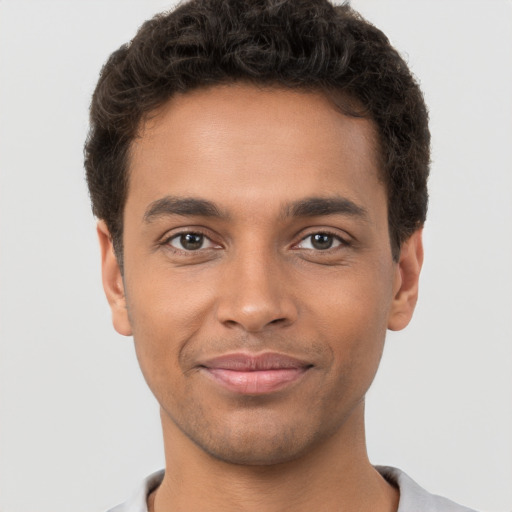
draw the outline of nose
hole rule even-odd
[[[227,327],[238,327],[247,332],[255,333],[279,327],[289,326],[296,321],[298,313],[295,301],[289,292],[290,288],[282,262],[276,261],[277,257],[267,256],[258,251],[248,251],[243,254],[238,254],[228,266],[223,274],[222,283],[218,290],[217,319]]]

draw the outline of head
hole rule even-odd
[[[121,268],[123,264],[123,213],[129,186],[129,165],[130,149],[144,121],[174,95],[216,85],[243,82],[263,86],[274,85],[297,90],[322,92],[345,115],[371,119],[376,127],[375,142],[378,148],[380,178],[387,190],[389,234],[393,256],[397,260],[401,244],[424,223],[427,210],[427,181],[429,168],[430,142],[427,112],[421,91],[406,64],[383,33],[346,5],[334,6],[326,0],[271,1],[239,1],[203,0],[186,2],[170,13],[163,13],[144,23],[133,40],[113,53],[103,68],[92,100],[90,116],[91,129],[85,147],[85,165],[94,214],[108,226]]]
[[[361,447],[363,398],[377,370],[387,329],[401,329],[409,322],[414,308],[422,256],[420,231],[425,217],[429,138],[426,111],[420,92],[408,69],[382,33],[345,6],[334,7],[325,1],[202,1],[189,2],[144,24],[133,41],[113,54],[104,68],[93,99],[91,133],[86,146],[86,167],[102,250],[103,280],[118,332],[134,336],[137,355],[146,380],[161,405],[165,438],[187,442],[216,458],[236,464],[267,465],[296,459],[337,438],[348,452]]]

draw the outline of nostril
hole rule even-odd
[[[283,318],[279,318],[274,320],[273,320],[269,323],[272,324],[282,323],[287,319]]]

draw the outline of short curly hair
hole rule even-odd
[[[146,116],[178,92],[183,93],[197,88],[240,81],[256,84],[324,92],[331,98],[334,90],[358,104],[357,110],[344,108],[344,114],[370,118],[376,124],[382,179],[387,189],[389,230],[393,257],[398,258],[401,244],[425,222],[428,201],[427,182],[430,160],[430,138],[427,109],[419,86],[403,60],[384,34],[363,18],[347,4],[334,5],[327,0],[191,0],[180,4],[174,10],[157,15],[143,24],[132,41],[114,52],[103,67],[92,100],[90,111],[90,131],[84,148],[86,173],[94,214],[107,224],[118,260],[122,267],[123,243],[123,214],[128,185],[127,171],[130,146]]]

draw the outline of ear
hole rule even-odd
[[[391,306],[390,313],[388,320],[388,329],[396,331],[400,330],[406,327],[411,320],[416,304],[418,296],[418,287],[419,277],[423,261],[422,229],[418,229],[407,241],[402,244],[399,260],[396,270],[393,301]]]
[[[126,336],[132,335],[132,330],[129,320],[123,280],[119,265],[115,254],[110,233],[104,221],[100,220],[97,225],[97,230],[101,252],[102,272],[102,281],[104,290],[112,312],[112,319],[115,330],[119,333]]]

